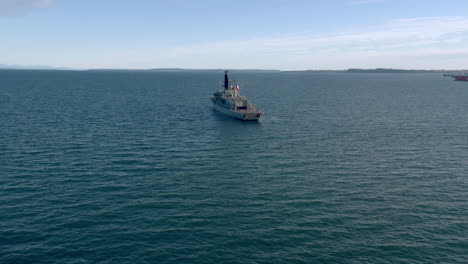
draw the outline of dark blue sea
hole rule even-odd
[[[232,72],[231,77],[239,82],[242,93],[266,113],[261,122],[242,122],[223,116],[212,110],[209,98],[223,77],[223,72],[81,71],[46,71],[2,70],[0,74],[0,264],[40,263],[409,263],[468,263],[468,82],[456,82],[440,74]]]

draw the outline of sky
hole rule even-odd
[[[335,70],[354,68],[449,69],[468,69],[468,6],[466,0],[242,0],[231,1],[211,0],[0,0],[0,64],[17,65],[43,65],[81,69],[109,68],[118,69],[175,68],[207,69],[220,68],[226,69]]]

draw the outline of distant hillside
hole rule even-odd
[[[317,73],[323,72],[330,73],[447,73],[452,73],[468,72],[468,70],[442,70],[444,69],[436,70],[423,70],[419,69],[411,70],[403,69],[381,68],[371,69],[367,69],[351,68],[353,69],[341,70],[315,70],[293,71],[283,71],[286,72],[290,72]]]
[[[225,69],[194,69],[172,68],[154,68],[152,69],[90,69],[87,71],[144,71],[149,72],[147,71],[154,72],[221,72],[221,73],[225,71]],[[280,72],[280,70],[273,70],[251,69],[227,69],[231,72]]]
[[[458,71],[450,70],[445,70],[441,69],[435,70],[423,70],[419,69],[411,70],[402,69],[382,68],[378,68],[374,69],[349,69],[344,72],[355,73],[450,73],[462,71],[464,70],[456,70]]]
[[[233,73],[277,73],[281,72],[286,73],[431,73],[454,74],[458,74],[464,72],[468,72],[468,70],[442,70],[444,69],[433,70],[413,69],[415,70],[400,69],[384,68],[368,69],[352,68],[345,70],[302,70],[284,71],[272,69],[227,69]],[[173,68],[154,68],[152,69],[89,69],[86,71],[128,71],[151,72],[200,72],[212,72],[221,73],[226,69],[195,69]],[[16,65],[0,64],[0,69],[33,70],[79,70],[66,67],[57,67],[37,65]]]

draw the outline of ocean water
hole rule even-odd
[[[268,73],[232,73],[232,78],[239,81],[242,92],[266,113],[260,123],[242,122],[222,116],[212,110],[209,97],[222,78],[222,72],[172,72],[15,71],[1,70],[0,75],[0,263],[337,263],[468,263],[468,82],[456,82],[439,74]]]

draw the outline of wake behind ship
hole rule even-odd
[[[213,103],[216,110],[229,116],[238,119],[246,121],[258,121],[264,113],[256,109],[253,103],[252,103],[245,97],[240,95],[240,89],[238,85],[230,85],[233,81],[229,79],[229,72],[225,71],[223,89],[217,90],[210,98]]]

